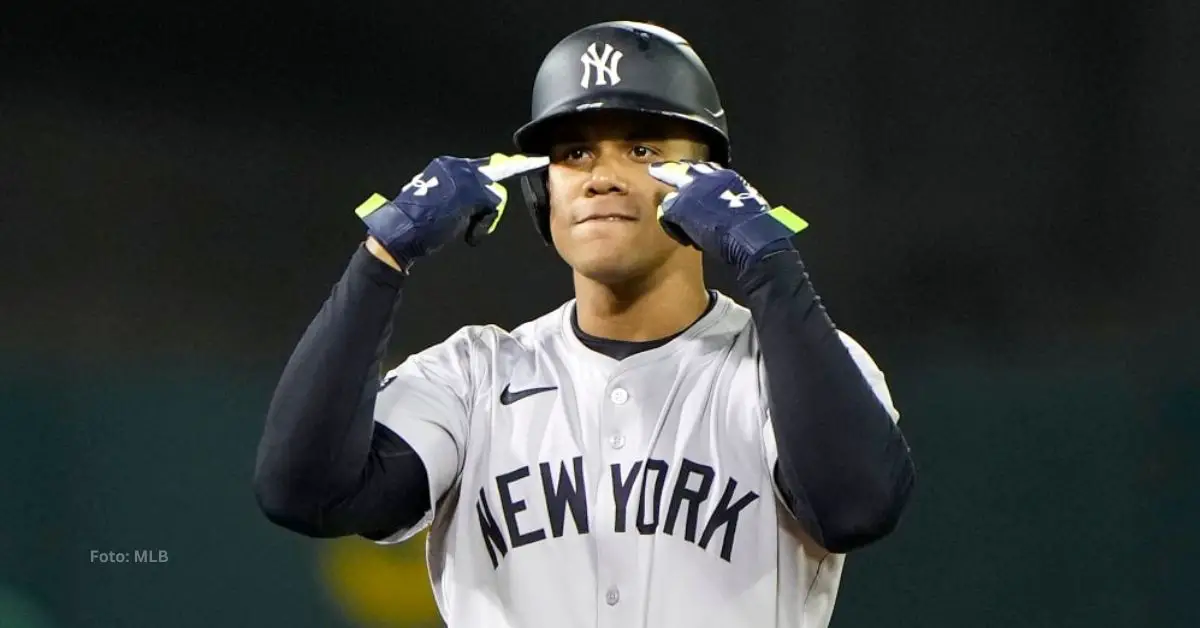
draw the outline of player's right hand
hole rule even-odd
[[[431,161],[424,170],[409,181],[394,200],[389,201],[381,195],[375,193],[355,210],[367,227],[369,235],[379,242],[405,271],[417,260],[435,252],[453,240],[463,236],[468,245],[476,245],[486,235],[494,231],[504,213],[509,193],[500,181],[547,167],[550,161],[547,157],[518,155],[511,156],[497,153],[488,158],[470,159],[442,156]]]

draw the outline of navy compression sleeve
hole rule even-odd
[[[915,473],[908,445],[900,431],[863,376],[814,291],[797,251],[789,250],[767,255],[738,274],[737,282],[746,295],[760,341],[778,455],[775,476],[789,508],[816,542],[831,552],[844,553],[880,539],[896,527],[914,483]]]
[[[426,469],[415,451],[395,433],[374,421],[374,406],[381,373],[381,363],[391,335],[393,319],[399,304],[404,276],[374,257],[361,244],[321,309],[304,334],[286,364],[270,404],[256,462],[254,489],[261,509],[272,522],[311,537],[363,536],[377,540],[418,522],[429,507],[429,491]]]

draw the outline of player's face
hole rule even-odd
[[[647,166],[654,162],[705,158],[705,147],[686,124],[671,120],[607,113],[579,119],[568,131],[560,131],[550,152],[549,185],[551,204],[551,233],[558,252],[576,272],[601,283],[620,283],[647,275],[678,256],[693,253],[670,238],[657,221],[657,207],[671,188],[651,177]]]

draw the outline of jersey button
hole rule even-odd
[[[608,605],[613,606],[618,603],[620,598],[619,591],[616,587],[612,587],[606,592],[605,596],[605,600]]]
[[[618,434],[614,435],[610,439],[610,444],[613,449],[621,449],[625,444],[626,440],[623,435]]]
[[[629,397],[628,392],[622,388],[616,388],[611,392],[610,397],[611,401],[616,404],[619,405],[625,404]]]

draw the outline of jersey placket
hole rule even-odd
[[[639,399],[634,399],[631,393],[634,387],[626,383],[633,375],[618,368],[609,379],[599,405],[599,451],[605,483],[600,487],[597,517],[597,588],[598,628],[613,628],[638,625],[639,610],[643,602],[639,593],[637,507],[650,426],[646,425],[647,417],[657,415],[652,410],[648,412]]]

